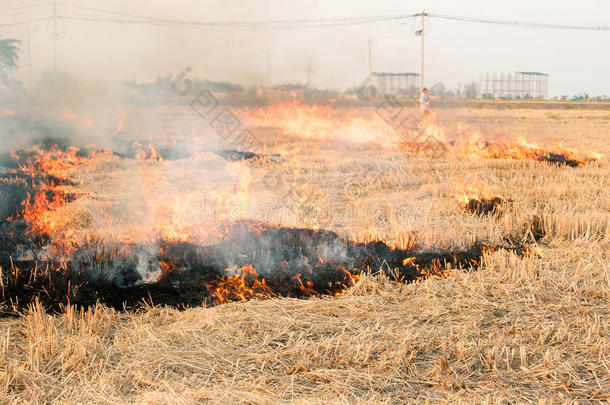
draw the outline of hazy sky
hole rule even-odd
[[[140,81],[152,80],[161,75],[176,74],[187,66],[192,66],[197,77],[237,82],[247,85],[267,82],[269,77],[272,84],[306,81],[308,64],[316,70],[311,80],[315,86],[341,89],[360,83],[368,73],[367,50],[368,38],[373,39],[373,70],[419,72],[420,38],[413,34],[419,23],[414,20],[345,27],[249,31],[244,29],[184,28],[122,24],[111,22],[87,22],[64,19],[59,24],[61,38],[57,42],[57,67],[83,77],[98,79],[132,79]],[[523,28],[428,19],[430,32],[426,37],[426,86],[442,81],[449,87],[478,78],[486,72],[540,71],[550,74],[549,95],[574,94],[581,91],[594,95],[610,94],[610,31],[581,31]],[[407,1],[403,0],[290,0],[171,0],[71,0],[71,4],[152,17],[204,21],[334,18],[415,13],[425,8],[428,12],[455,15],[550,23],[610,26],[610,0],[581,0],[577,2],[565,0],[514,0],[510,1],[464,0]],[[0,36],[26,39],[29,27],[31,49],[31,75],[35,78],[41,71],[52,68],[51,28],[47,20],[26,25],[0,28]],[[0,25],[50,16],[53,1],[0,0]],[[97,12],[80,10],[59,4],[58,14],[64,16],[109,17]],[[27,81],[30,69],[22,67],[18,76]],[[32,4],[42,4],[35,8],[21,8]],[[28,54],[24,53],[22,61],[28,63]]]

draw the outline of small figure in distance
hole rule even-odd
[[[429,91],[427,88],[423,88],[420,98],[419,103],[420,104],[421,120],[424,121],[430,118],[431,113],[430,108],[430,102],[431,100],[429,95]]]

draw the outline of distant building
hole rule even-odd
[[[372,72],[372,84],[377,91],[379,96],[384,96],[388,95],[395,96],[417,96],[419,89],[419,73],[400,73],[378,72]]]
[[[549,75],[545,73],[535,72],[516,72],[514,73],[487,73],[479,80],[479,95],[483,97],[492,98],[509,98],[513,99],[518,98],[548,98],[548,81]]]

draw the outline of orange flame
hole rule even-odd
[[[138,160],[163,161],[163,158],[160,152],[150,143],[145,146],[142,145],[137,141],[132,144],[132,146],[136,151],[135,158]]]
[[[258,274],[252,266],[248,264],[237,270],[234,275],[206,286],[208,290],[217,303],[221,304],[233,301],[242,301],[254,298],[268,298],[276,296],[272,290],[267,286],[264,278],[260,279]],[[230,273],[230,268],[225,271]]]
[[[248,125],[256,125],[269,126],[281,128],[285,137],[309,140],[323,143],[335,140],[339,140],[350,143],[359,144],[372,143],[390,147],[397,144],[400,138],[394,129],[390,126],[377,114],[364,114],[355,108],[336,109],[329,105],[303,105],[297,100],[288,102],[279,102],[264,108],[252,109],[246,108],[236,111]]]
[[[471,200],[479,200],[486,199],[494,197],[494,195],[488,187],[478,182],[473,182],[475,183],[457,185],[459,190],[461,191],[454,195],[458,202],[462,204],[467,204]]]
[[[85,196],[83,190],[76,186],[73,179],[75,170],[82,165],[101,167],[110,156],[102,154],[85,157],[74,147],[63,150],[56,146],[46,151],[34,146],[33,154],[27,157],[12,152],[21,172],[45,180],[34,196],[30,196],[24,201],[22,215],[31,226],[30,231],[50,235],[57,250],[67,252],[85,238],[97,237],[130,242],[141,242],[156,238],[171,241],[186,241],[199,243],[223,236],[221,224],[235,220],[242,214],[231,211],[235,207],[248,207],[250,192],[250,173],[247,166],[231,162],[223,166],[222,176],[231,177],[230,186],[216,184],[205,191],[205,201],[195,192],[183,192],[172,188],[172,196],[158,196],[159,183],[165,181],[162,170],[154,170],[159,164],[143,162],[134,163],[143,195],[139,221],[123,223],[102,212],[98,227],[79,231],[66,208],[73,198]],[[466,157],[484,157],[522,159],[529,158],[538,159],[549,152],[525,140],[515,141],[474,131],[463,125],[450,137],[446,129],[432,119],[419,122],[407,133],[403,133],[374,112],[367,114],[353,108],[336,109],[331,106],[307,106],[294,101],[278,103],[262,109],[245,109],[238,111],[247,124],[276,126],[282,129],[284,135],[321,143],[337,140],[359,144],[370,143],[414,153],[422,153],[438,150]],[[227,269],[227,276],[206,286],[216,303],[278,296],[251,264],[235,270]],[[133,146],[138,160],[163,161],[160,152],[150,143],[145,145],[135,142]],[[486,187],[475,184],[467,186],[456,198],[461,202],[492,195]],[[439,262],[427,269],[420,269],[414,258],[410,257],[403,260],[403,266],[414,266],[426,275],[446,276],[445,266]],[[317,294],[313,284],[298,274],[291,277],[292,287],[306,295]],[[328,293],[341,294],[348,287],[358,282],[360,276],[345,269],[345,285]],[[158,263],[160,274],[167,274],[175,270],[175,264],[161,259]],[[302,192],[302,187],[317,187],[312,183],[299,178],[294,190]],[[63,116],[66,120],[82,122],[70,110],[65,110]],[[286,160],[289,170],[298,169],[299,165],[294,156]],[[121,131],[125,116],[121,115],[115,134]],[[217,223],[206,223],[206,216],[213,217]],[[200,183],[207,184],[208,178],[201,178]],[[300,193],[314,198],[318,194]],[[99,200],[104,200],[105,195],[98,195]]]
[[[353,108],[335,108],[330,105],[305,105],[295,100],[288,102],[278,102],[267,107],[254,109],[246,108],[237,111],[247,125],[269,126],[281,129],[285,137],[325,143],[335,141],[357,144],[371,143],[415,154],[421,153],[438,152],[469,158],[552,160],[554,154],[560,154],[565,160],[573,160],[572,164],[576,166],[601,159],[601,155],[591,152],[578,153],[559,144],[551,147],[542,147],[524,138],[514,139],[497,134],[485,133],[460,122],[451,130],[440,124],[432,114],[420,119],[418,114],[405,114],[399,105],[396,110],[379,108],[364,111]],[[577,155],[582,155],[581,160],[576,160]]]

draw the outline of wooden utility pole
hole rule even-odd
[[[421,26],[420,30],[416,31],[416,35],[421,35],[421,51],[420,72],[420,95],[423,91],[424,85],[424,50],[425,20],[426,14],[424,9],[419,15],[421,16]]]

